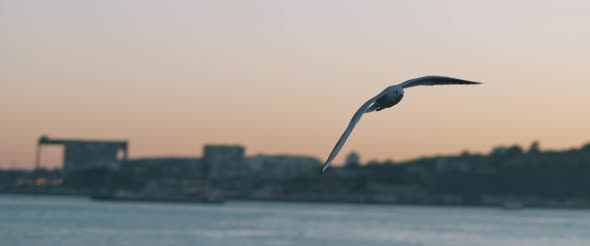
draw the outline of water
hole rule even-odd
[[[0,245],[12,246],[25,245],[93,246],[102,245],[116,246],[121,245],[196,245],[201,246],[256,245],[389,245],[536,245],[590,245],[590,210],[551,210],[529,209],[512,211],[490,208],[463,208],[328,204],[236,202],[229,202],[223,205],[92,202],[85,198],[57,197],[9,196],[2,195],[0,199]]]

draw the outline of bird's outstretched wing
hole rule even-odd
[[[386,89],[376,96],[372,98],[362,105],[357,111],[352,118],[348,126],[338,141],[330,154],[321,171],[321,173],[325,172],[325,171],[329,166],[342,147],[346,141],[351,132],[361,117],[370,106],[372,104],[379,98],[384,95],[385,95],[388,89]]]
[[[476,82],[463,80],[449,77],[441,76],[425,76],[408,80],[400,84],[403,88],[407,88],[417,86],[422,86],[443,85],[452,85],[450,84],[464,85],[481,84],[480,82]]]

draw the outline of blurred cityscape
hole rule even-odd
[[[161,157],[129,159],[127,141],[103,141],[71,139],[52,139],[42,135],[37,142],[37,166],[34,170],[0,169],[0,193],[23,194],[47,194],[87,196],[97,200],[127,200],[193,202],[214,202],[221,203],[227,200],[293,201],[443,205],[498,206],[508,208],[534,207],[577,208],[590,208],[590,143],[578,148],[560,151],[541,151],[538,142],[534,142],[526,149],[516,145],[495,147],[489,154],[475,154],[465,151],[457,155],[426,157],[404,162],[380,161],[361,162],[358,153],[349,153],[343,166],[332,166],[324,175],[319,174],[323,162],[313,157],[285,155],[265,155],[245,156],[245,147],[238,145],[204,145],[202,158]],[[40,167],[41,148],[46,145],[63,145],[63,164],[61,168],[49,169]]]

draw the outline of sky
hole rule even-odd
[[[247,153],[309,155],[324,161],[356,111],[364,102],[390,85],[424,75],[444,75],[485,83],[478,86],[414,87],[406,90],[404,100],[394,108],[364,115],[334,162],[339,164],[351,150],[359,152],[363,162],[370,160],[405,160],[427,155],[455,154],[464,151],[487,153],[495,146],[517,144],[527,147],[533,140],[540,140],[542,149],[562,149],[580,146],[590,141],[590,27],[590,1],[297,1],[275,0],[229,1],[100,1],[56,0],[52,1],[0,0],[0,167],[33,167],[36,142],[41,133],[51,137],[129,140],[130,157],[165,156],[201,156],[203,144],[243,144]],[[62,157],[60,148],[50,147],[43,150],[43,166],[57,166]]]

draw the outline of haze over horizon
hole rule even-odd
[[[513,144],[525,146],[538,139],[543,149],[562,149],[580,146],[590,141],[590,116],[588,112],[590,83],[588,64],[590,57],[590,1],[518,1],[475,2],[469,1],[172,1],[30,1],[0,0],[0,113],[2,120],[0,147],[0,166],[14,162],[21,167],[33,167],[36,140],[43,133],[51,137],[129,140],[130,158],[148,156],[200,156],[203,144],[220,143],[245,145],[248,153],[311,155],[324,161],[360,105],[388,86],[422,75],[444,75],[485,83],[478,86],[446,86],[410,88],[406,91],[404,100],[394,108],[364,115],[334,163],[341,163],[351,150],[359,152],[363,162],[371,159],[400,161],[426,155],[459,153],[463,150],[486,153],[494,146]],[[54,163],[60,155],[50,150],[46,163]]]

